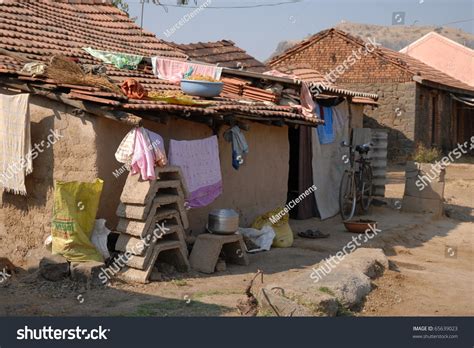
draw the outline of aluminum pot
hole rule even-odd
[[[231,209],[217,209],[210,212],[208,218],[208,224],[207,228],[211,233],[220,234],[234,234],[238,230],[239,226],[239,214],[235,211]]]

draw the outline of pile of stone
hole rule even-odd
[[[185,272],[189,270],[188,252],[185,237],[185,231],[189,226],[185,205],[185,196],[187,190],[179,167],[169,166],[161,168],[156,168],[156,180],[148,181],[141,180],[140,175],[129,175],[121,196],[121,201],[116,213],[120,218],[116,229],[119,234],[115,249],[123,253],[120,257],[125,260],[126,266],[119,272],[118,277],[125,281],[132,282],[147,283],[157,262],[162,262],[173,265],[178,271]]]

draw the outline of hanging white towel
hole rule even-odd
[[[33,171],[32,160],[31,135],[30,126],[29,103],[28,102],[29,94],[5,95],[0,93],[0,185],[5,191],[25,195],[27,194],[25,184],[25,176],[29,174]]]

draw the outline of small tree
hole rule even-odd
[[[120,9],[121,10],[127,13],[127,16],[129,13],[129,7],[128,2],[127,4],[125,0],[112,0],[113,5]]]

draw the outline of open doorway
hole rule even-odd
[[[294,128],[290,127],[288,131],[288,135],[290,150],[289,171],[288,188],[287,203],[295,199],[313,185],[312,161],[311,134],[314,128],[300,125]],[[316,206],[316,202],[313,191],[301,201],[290,212],[291,219],[308,219],[312,217],[320,217]]]

